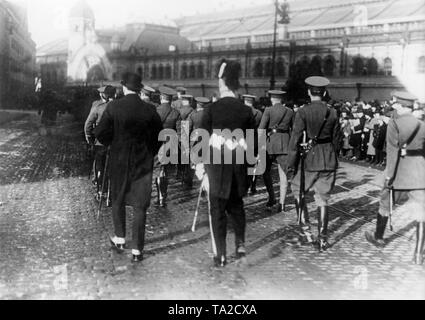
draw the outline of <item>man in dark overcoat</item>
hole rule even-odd
[[[271,172],[273,163],[276,161],[278,164],[280,183],[280,201],[278,209],[278,213],[285,211],[285,202],[287,191],[288,181],[285,173],[287,169],[287,163],[288,145],[294,116],[294,112],[282,103],[286,92],[273,90],[269,92],[272,103],[272,107],[266,108],[263,115],[259,129],[267,130],[267,159],[266,170],[263,176],[265,185],[269,195],[269,199],[266,208],[271,209],[276,203]]]
[[[171,106],[172,97],[176,94],[176,91],[168,87],[159,87],[161,103],[159,107],[158,105],[157,112],[161,119],[162,124],[164,129],[169,129],[174,130],[180,137],[181,121],[181,117],[179,111]],[[170,164],[160,164],[160,170],[159,177],[156,178],[156,182],[159,199],[157,204],[162,207],[166,207],[167,205],[166,201],[168,196],[168,182],[170,170]]]
[[[125,73],[122,82],[124,95],[122,99],[109,103],[95,132],[95,136],[103,145],[110,146],[110,165],[109,173],[111,180],[112,206],[112,212],[115,235],[111,240],[114,249],[120,252],[124,250],[126,231],[126,205],[132,206],[134,210],[133,231],[133,240],[131,246],[133,257],[133,262],[140,262],[143,258],[143,253],[145,238],[146,215],[151,201],[153,171],[154,163],[154,158],[159,149],[158,137],[162,127],[161,119],[151,106],[141,100],[139,95],[142,87],[140,75],[129,73]]]
[[[337,154],[338,156],[338,145],[340,130],[340,125],[336,110],[330,108],[322,99],[327,87],[330,83],[328,79],[321,77],[311,77],[305,80],[308,87],[308,93],[312,102],[299,109],[295,117],[292,134],[289,145],[288,175],[291,176],[296,173],[295,177],[292,181],[291,185],[293,194],[296,200],[297,212],[300,217],[301,229],[311,242],[310,226],[307,208],[304,201],[304,208],[301,208],[298,200],[299,198],[301,183],[301,171],[299,167],[299,146],[303,141],[305,136],[307,142],[311,140],[312,149],[307,154],[305,161],[305,193],[312,189],[315,191],[315,201],[318,207],[318,242],[319,250],[326,250],[329,246],[327,241],[328,235],[328,224],[329,220],[328,203],[335,184],[338,165]]]
[[[384,233],[389,219],[391,205],[390,202],[397,204],[402,204],[406,211],[412,215],[412,220],[416,220],[416,246],[414,254],[414,263],[419,265],[423,264],[423,254],[425,238],[425,126],[424,122],[416,118],[412,113],[414,103],[416,98],[408,92],[395,92],[394,95],[396,101],[393,106],[397,113],[388,123],[387,134],[387,163],[385,171],[385,187],[382,193],[380,202],[379,211],[377,215],[376,230],[374,233],[366,232],[366,240],[378,247],[385,247]],[[402,202],[407,197],[408,201]]]
[[[223,267],[227,264],[226,250],[227,214],[232,218],[235,235],[235,248],[237,259],[246,256],[245,241],[246,222],[243,198],[247,193],[247,163],[236,163],[237,148],[245,143],[246,130],[255,130],[255,122],[252,110],[241,102],[236,96],[236,91],[240,86],[239,79],[241,71],[241,65],[235,61],[226,61],[221,64],[219,76],[219,87],[221,99],[205,108],[203,115],[201,128],[210,133],[211,158],[210,163],[205,165],[205,170],[209,180],[209,193],[211,221],[211,229],[213,242],[214,262],[217,267]],[[242,139],[228,137],[224,134],[220,135],[216,132],[227,129],[233,132],[238,129],[242,130],[245,135]],[[225,164],[224,159],[225,152],[231,152],[232,160],[230,164]],[[215,164],[213,160],[214,149],[220,156],[221,162]],[[201,170],[197,168],[197,177]]]

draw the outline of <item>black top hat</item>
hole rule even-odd
[[[123,79],[121,82],[122,85],[126,87],[130,90],[136,92],[140,92],[143,87],[142,82],[142,78],[138,75],[134,73],[127,72],[123,74]]]

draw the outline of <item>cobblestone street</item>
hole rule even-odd
[[[198,193],[197,185],[193,190],[184,190],[174,178],[171,182],[168,209],[150,208],[148,219],[145,261],[139,265],[130,264],[131,251],[121,256],[111,251],[108,237],[112,232],[111,209],[105,207],[100,218],[96,219],[97,205],[94,188],[88,177],[90,168],[80,126],[76,125],[68,115],[59,117],[57,126],[46,136],[39,126],[40,119],[35,113],[25,118],[0,125],[0,299],[250,299],[425,299],[425,266],[416,266],[411,263],[415,242],[414,225],[405,212],[395,211],[393,218],[394,232],[386,231],[388,243],[384,249],[377,249],[365,241],[364,231],[374,230],[380,190],[381,171],[348,163],[342,163],[330,210],[330,249],[325,253],[319,253],[314,247],[303,245],[299,240],[293,197],[287,197],[289,211],[284,214],[266,213],[267,194],[260,177],[257,195],[245,199],[247,214],[247,261],[242,264],[236,263],[231,255],[228,267],[219,270],[212,267],[211,239],[209,231],[206,198],[202,202],[198,226],[194,234],[191,229]],[[234,253],[233,235],[231,231],[228,237],[228,253]],[[310,213],[317,211],[310,194],[308,200]],[[317,224],[315,214],[310,214],[315,234]],[[129,227],[131,222],[131,211],[127,214]]]

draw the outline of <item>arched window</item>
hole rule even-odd
[[[157,77],[157,67],[154,63],[154,65],[152,65],[151,70],[151,79],[156,79]]]
[[[285,75],[285,62],[283,58],[281,57],[279,58],[278,59],[276,65],[276,76],[280,77],[284,77]]]
[[[187,79],[188,75],[188,70],[187,70],[188,68],[186,63],[183,63],[181,67],[181,74],[180,78],[183,79]]]
[[[164,67],[161,63],[158,68],[158,79],[163,79],[164,77]]]
[[[363,74],[364,67],[364,63],[362,58],[361,57],[357,57],[353,59],[352,74],[353,75],[358,75],[358,76]]]
[[[137,73],[139,76],[143,78],[143,69],[140,65],[137,69]]]
[[[52,81],[55,85],[58,81],[58,78],[56,70],[55,69],[52,73]]]
[[[391,58],[388,57],[384,59],[384,74],[387,76],[391,76],[392,74],[392,62]]]
[[[172,70],[170,65],[168,63],[165,68],[165,79],[171,79],[172,77]]]
[[[51,77],[50,72],[46,72],[46,82],[49,83],[51,82]]]
[[[309,74],[312,76],[321,76],[323,75],[322,68],[322,60],[320,56],[314,56],[310,64],[309,69]]]
[[[196,68],[194,63],[191,63],[189,67],[189,78],[192,79],[196,78]]]
[[[272,59],[268,58],[270,59],[267,59],[265,66],[264,72],[264,76],[266,77],[270,77],[272,73]]]
[[[254,77],[262,77],[263,75],[263,64],[261,59],[257,59],[255,62],[254,69]]]
[[[368,75],[377,75],[378,73],[378,64],[376,59],[374,58],[372,58],[368,60],[367,65],[367,71]]]
[[[425,56],[421,56],[418,61],[418,72],[421,73],[425,73]]]
[[[204,77],[204,64],[201,62],[200,61],[197,67],[197,78],[199,79],[203,79]]]
[[[331,56],[327,56],[324,61],[324,65],[323,70],[324,68],[324,75],[327,76],[334,76],[335,62],[333,57]]]

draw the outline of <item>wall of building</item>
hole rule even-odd
[[[35,64],[35,59],[36,53],[35,44],[32,40],[28,31],[25,10],[21,8],[19,12],[15,12],[16,7],[11,8],[6,1],[0,1],[0,59],[0,108],[7,108],[24,107],[27,98],[34,90]]]

